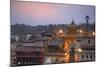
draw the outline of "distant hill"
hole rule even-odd
[[[16,25],[11,25],[11,34],[15,34],[19,35],[20,34],[24,34],[31,33],[33,31],[33,27],[28,25],[22,24],[14,24]]]
[[[63,24],[53,25],[54,24],[44,25],[33,26],[22,24],[13,24],[15,25],[11,25],[11,34],[12,34],[16,35],[14,34],[18,35],[22,35],[34,33],[40,33],[44,31],[48,32],[52,32],[53,31],[57,28],[63,28],[67,29],[66,26],[67,28],[67,24]],[[91,24],[89,24],[89,30],[94,31],[95,31],[95,23]],[[81,24],[78,26],[82,27],[85,27],[85,23]]]

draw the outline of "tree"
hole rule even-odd
[[[90,30],[89,29],[89,16],[87,14],[85,18],[86,22],[86,31]]]

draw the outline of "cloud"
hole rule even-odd
[[[53,19],[55,16],[56,18],[59,13],[57,13],[57,9],[53,6],[55,5],[46,4],[40,3],[26,2],[17,2],[11,5],[12,7],[13,5],[12,10],[13,11],[18,14],[23,14],[25,17],[25,15],[36,19],[49,19],[47,18],[51,19],[49,18]]]

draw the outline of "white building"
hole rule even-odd
[[[76,41],[76,50],[77,48],[76,53],[78,56],[78,61],[77,59],[78,63],[80,61],[95,61],[95,38],[93,37],[78,37]]]

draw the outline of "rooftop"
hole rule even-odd
[[[63,40],[59,39],[55,39],[57,40],[50,40],[48,44],[49,45],[62,45],[63,44]]]

